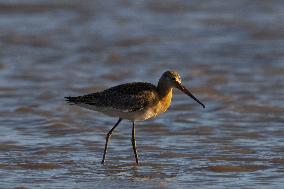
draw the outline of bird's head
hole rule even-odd
[[[182,85],[181,78],[178,72],[174,71],[165,71],[161,77],[160,81],[164,82],[167,86],[178,89],[192,98],[197,102],[204,108],[205,108],[205,105],[194,96],[186,87]]]

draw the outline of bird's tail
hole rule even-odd
[[[77,97],[73,97],[69,96],[70,97],[64,97],[66,102],[67,102],[71,105],[73,105],[77,104]]]

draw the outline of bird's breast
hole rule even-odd
[[[160,97],[159,101],[154,105],[147,108],[146,112],[145,112],[147,116],[146,116],[147,118],[146,119],[152,118],[157,116],[165,112],[169,107],[171,103],[172,96],[172,92],[169,92],[169,93],[165,95],[162,97]]]

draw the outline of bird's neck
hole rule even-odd
[[[167,82],[163,81],[160,80],[157,87],[160,100],[159,98],[158,110],[159,108],[159,114],[166,111],[170,105],[171,104],[172,94],[172,88]]]
[[[160,98],[165,98],[170,96],[171,98],[172,94],[172,88],[167,82],[159,80],[158,85],[157,87]]]

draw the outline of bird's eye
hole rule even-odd
[[[176,78],[171,78],[171,80],[176,81]]]

